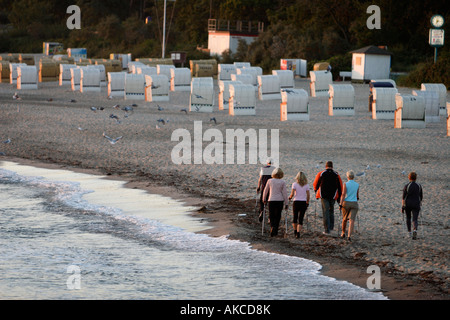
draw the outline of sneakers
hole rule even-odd
[[[417,239],[417,232],[416,230],[412,230],[414,231],[412,232],[409,231],[407,236],[405,237],[407,238],[415,240]]]

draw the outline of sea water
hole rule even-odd
[[[349,283],[320,274],[321,265],[311,260],[255,250],[247,243],[222,237],[213,237],[197,232],[209,227],[202,221],[192,217],[189,213],[193,208],[173,199],[148,193],[142,190],[124,187],[124,182],[111,180],[104,177],[62,170],[44,169],[3,161],[0,166],[0,299],[98,299],[231,300],[346,299],[387,299],[380,293],[375,293]]]

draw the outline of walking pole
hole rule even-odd
[[[287,218],[289,206],[289,203],[288,206],[285,210],[285,232],[284,236],[286,239],[287,235],[287,231],[288,233],[287,226]]]
[[[317,214],[316,207],[317,199],[315,199],[314,202],[315,203],[314,208],[314,219],[317,225]]]
[[[357,233],[360,233],[359,217],[360,213],[361,215],[361,210],[359,210],[359,212],[357,214],[356,219],[357,217],[357,222],[358,228],[357,229]]]
[[[306,228],[309,233],[309,223],[308,212],[307,214],[308,210],[308,207],[307,207],[305,212]]]
[[[256,192],[255,205],[255,213],[257,214],[259,213],[258,202],[259,202],[258,199],[259,198],[258,195],[260,193]]]
[[[424,238],[424,227],[423,216],[422,212],[423,210],[423,206],[419,212],[420,222],[420,223],[422,238]]]
[[[338,220],[337,218],[338,222],[338,238],[341,234],[341,230],[340,232],[341,228],[341,224],[339,220],[339,213],[338,215]],[[342,209],[340,204],[338,202],[339,208],[339,212],[342,216],[342,211],[341,211]]]
[[[405,212],[402,207],[402,228],[407,231],[405,216]]]
[[[263,213],[262,228],[262,235],[264,235],[264,230],[265,218],[266,206],[264,203]]]
[[[360,228],[359,219],[359,215],[358,213],[357,218],[358,227],[357,230],[358,228],[357,233],[360,233]]]

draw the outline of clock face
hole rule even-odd
[[[434,27],[439,28],[444,24],[444,20],[442,16],[440,15],[434,15],[431,19],[431,23]]]

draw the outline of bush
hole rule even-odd
[[[442,54],[438,59],[436,63],[432,62],[420,63],[407,75],[399,78],[397,82],[401,86],[420,88],[421,83],[442,83],[446,86],[447,90],[450,88],[450,75],[448,71],[450,68],[450,53],[447,52]]]
[[[329,59],[319,61],[315,60],[309,61],[307,63],[307,71],[313,71],[314,65],[315,64],[321,62],[327,62],[331,65],[332,69],[333,80],[335,80],[339,79],[339,73],[342,71],[351,71],[352,67],[352,54],[350,53],[346,53],[346,54],[334,56],[329,58]]]
[[[352,55],[351,53],[347,53],[345,54],[331,57],[328,61],[330,64],[332,68],[333,80],[337,80],[339,77],[339,73],[342,71],[351,71],[352,69]]]

